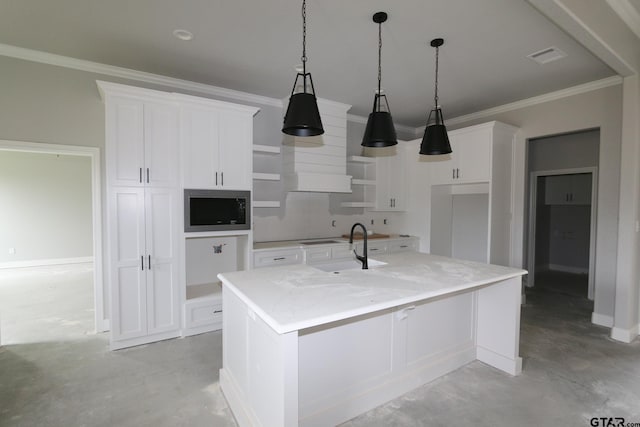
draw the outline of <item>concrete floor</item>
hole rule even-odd
[[[34,322],[33,338],[28,338],[28,327],[18,331],[20,322],[2,323],[3,345],[0,349],[0,426],[235,426],[234,420],[218,387],[218,370],[221,366],[221,333],[217,332],[181,339],[176,339],[114,352],[108,351],[108,335],[85,334],[92,321],[70,327],[59,311],[54,315],[43,313],[47,305],[41,305],[29,315],[29,303],[19,306],[25,322],[32,315],[46,319],[60,317],[55,322]],[[520,353],[524,360],[522,376],[511,377],[479,362],[475,362],[344,424],[350,426],[588,426],[590,417],[624,417],[627,422],[640,422],[640,340],[628,345],[609,340],[607,329],[595,326],[589,322],[592,306],[586,299],[561,293],[550,292],[542,287],[528,293],[527,304],[523,309]],[[0,313],[8,312],[8,287],[6,278],[0,274]],[[73,296],[87,288],[80,285],[69,287]],[[53,301],[54,295],[40,295],[36,300]],[[47,294],[46,279],[41,279],[42,293]],[[73,312],[69,314],[72,323],[79,321]],[[10,340],[15,343],[5,343],[5,332]],[[53,311],[57,304],[48,304]],[[47,338],[37,342],[38,336]]]

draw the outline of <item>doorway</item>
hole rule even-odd
[[[593,300],[595,288],[595,243],[597,171],[596,167],[538,171],[530,173],[530,197],[528,265],[529,270],[528,287],[536,286],[545,290],[583,297]]]
[[[3,279],[4,283],[24,284],[24,289],[14,288],[8,292],[16,291],[15,295],[24,294],[35,299],[42,295],[29,293],[28,288],[35,286],[46,277],[51,287],[55,287],[58,276],[61,272],[68,274],[69,282],[74,283],[80,280],[90,287],[88,294],[89,299],[86,304],[91,312],[90,316],[93,326],[91,330],[102,332],[109,329],[103,286],[102,261],[100,158],[98,148],[0,140],[0,153],[13,154],[13,158],[19,158],[18,153],[24,157],[59,159],[61,162],[68,161],[72,165],[74,159],[81,160],[83,164],[90,164],[90,172],[81,178],[90,189],[89,201],[90,207],[87,211],[87,225],[85,229],[89,235],[92,256],[54,259],[43,259],[36,254],[33,259],[40,259],[36,262],[24,259],[18,261],[4,260]],[[35,253],[40,249],[38,243],[40,241],[52,246],[65,244],[65,237],[57,235],[53,238],[41,229],[39,235],[31,236],[37,243],[31,242],[29,251]],[[30,214],[31,221],[37,222],[39,217],[43,222],[54,214],[46,209],[34,208]],[[63,304],[74,298],[76,293],[72,291],[63,298]],[[45,191],[39,193],[41,198],[51,197],[55,201],[56,194],[49,194]],[[46,185],[46,179],[41,178],[32,184],[35,189],[39,184]],[[14,215],[11,220],[16,223],[22,219]],[[74,233],[68,233],[68,240],[74,240]],[[16,249],[11,247],[7,249],[10,254],[15,253]],[[56,215],[65,215],[59,211]],[[67,261],[67,265],[59,265]],[[0,338],[4,334],[0,330]],[[24,267],[19,269],[11,267]],[[12,191],[9,187],[8,192]]]

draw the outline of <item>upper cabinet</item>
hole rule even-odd
[[[554,175],[545,177],[545,205],[591,205],[591,187],[592,181],[591,174],[587,173],[580,173],[576,174]]]
[[[178,165],[175,160],[178,155],[178,109],[172,103],[156,99],[152,96],[145,96],[132,89],[131,93],[114,93],[110,91],[106,94],[106,146],[107,178],[110,185],[125,186],[137,186],[174,187],[178,184]]]
[[[211,189],[250,190],[252,186],[252,120],[257,109],[181,95],[175,95],[180,101],[180,118],[181,126],[180,139],[182,150],[184,188]]]
[[[493,135],[494,131],[492,126],[481,125],[448,132],[452,153],[445,155],[431,156],[430,160],[431,166],[431,184],[460,184],[486,182],[490,181],[492,162]]]
[[[407,187],[406,163],[404,142],[400,141],[396,146],[376,150],[384,150],[389,152],[381,153],[376,159],[375,211],[406,211]]]

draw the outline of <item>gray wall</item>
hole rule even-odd
[[[0,241],[0,264],[17,262],[85,257],[92,257],[92,227],[91,166],[90,157],[18,152],[0,150]],[[9,248],[15,248],[15,254],[9,254]]]
[[[595,300],[594,312],[601,316],[613,318],[615,298],[620,177],[622,125],[622,85],[616,85],[551,101],[475,118],[453,120],[449,120],[449,129],[459,128],[492,120],[497,120],[520,128],[521,139],[516,148],[516,159],[526,158],[527,142],[532,139],[593,129],[600,129],[599,152],[599,173],[597,214]],[[515,165],[521,187],[517,188],[519,194],[527,194],[528,183],[526,165],[526,161]],[[519,215],[526,215],[527,205],[524,196],[517,204],[514,217],[517,221]],[[525,235],[526,221],[523,221],[521,232]],[[523,239],[523,251],[527,241]]]
[[[530,172],[539,171],[598,166],[600,133],[598,129],[586,131],[540,138],[529,139],[529,148],[528,167]]]

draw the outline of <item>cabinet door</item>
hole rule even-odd
[[[143,102],[122,97],[111,97],[106,104],[106,161],[108,181],[110,185],[127,186],[143,186],[144,153],[144,109]]]
[[[184,188],[209,189],[214,189],[218,187],[219,176],[218,169],[218,155],[219,147],[218,124],[219,116],[215,109],[197,106],[183,105],[181,112],[181,139],[183,154],[183,164]]]
[[[144,259],[145,249],[145,241],[144,188],[115,188],[110,196],[109,235],[110,257],[111,306],[112,310],[111,322],[112,340],[117,341],[144,336],[147,332],[146,303],[147,299],[145,283],[146,264]]]
[[[430,181],[433,185],[450,184],[452,183],[455,177],[455,170],[456,166],[454,156],[457,155],[457,150],[452,147],[453,152],[449,154],[428,156],[426,155],[420,155],[422,160],[428,165],[430,172]]]
[[[570,204],[570,197],[572,189],[572,175],[554,175],[545,177],[545,205],[565,205]]]
[[[406,210],[407,178],[407,167],[405,159],[405,150],[399,147],[397,155],[389,158],[387,171],[388,175],[387,179],[389,194],[391,201],[393,211],[402,211]]]
[[[178,258],[177,254],[178,206],[178,195],[177,190],[160,188],[148,188],[145,195],[146,238],[147,288],[147,308],[148,334],[152,334],[179,329]]]
[[[403,148],[397,148],[393,155],[378,157],[376,160],[376,210],[381,211],[404,211],[406,204],[406,171],[405,152]]]
[[[176,187],[178,183],[178,110],[175,106],[168,104],[145,102],[144,109],[144,153],[145,159],[144,182],[152,186],[161,187]]]
[[[245,114],[241,114],[234,112],[221,111],[219,114],[219,156],[220,160],[219,167],[220,176],[219,184],[223,189],[238,190],[250,190],[252,182],[252,119]]]
[[[492,129],[483,129],[477,131],[465,133],[454,136],[452,143],[452,149],[457,160],[454,183],[462,183],[489,182],[490,178],[492,146]]]
[[[389,182],[390,166],[389,157],[376,157],[376,185],[375,189],[376,193],[375,203],[376,201],[376,210],[383,211],[389,211],[392,207],[392,203],[389,186]]]
[[[591,173],[571,174],[571,184],[570,203],[574,205],[591,205],[592,177]]]

